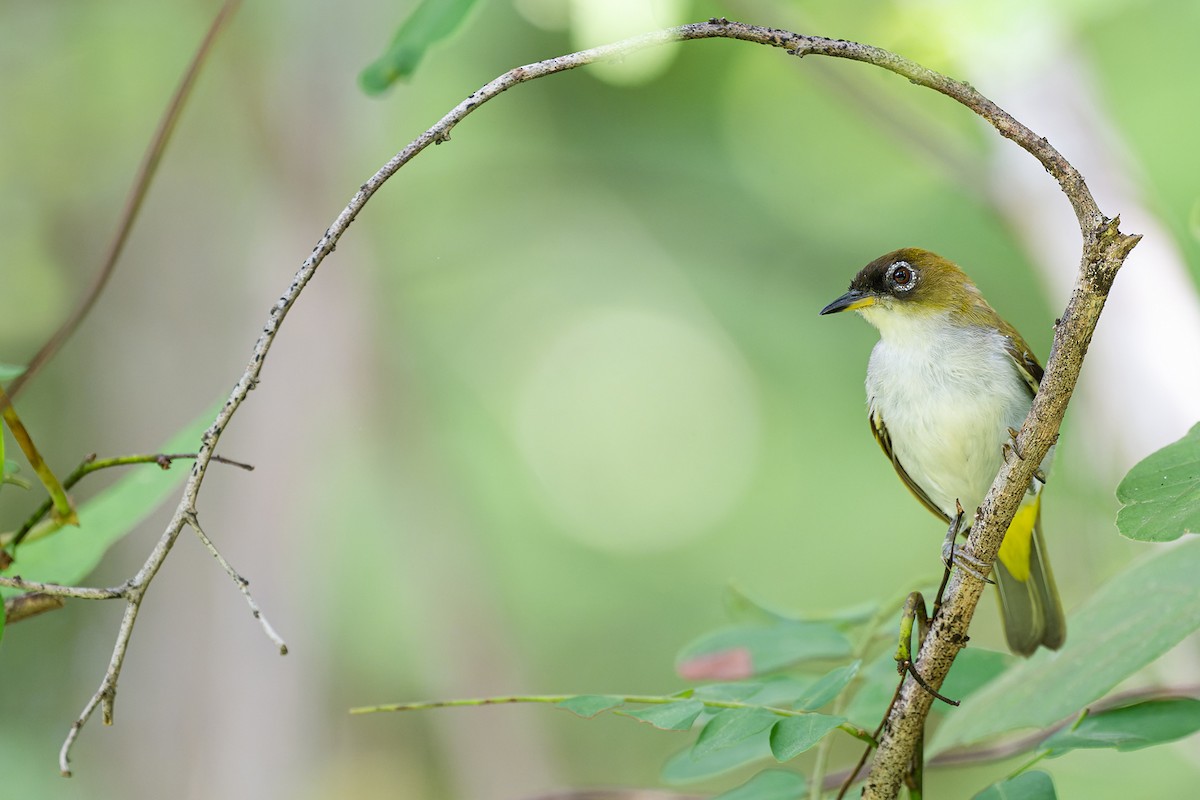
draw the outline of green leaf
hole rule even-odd
[[[759,692],[746,698],[746,702],[758,705],[791,708],[797,699],[811,690],[818,679],[811,676],[796,677],[787,675],[777,675],[764,678],[761,684],[762,688]]]
[[[591,718],[605,711],[624,705],[624,701],[621,697],[602,695],[578,695],[557,703],[556,707],[564,709],[584,718]]]
[[[716,714],[702,729],[693,747],[693,758],[700,758],[712,751],[729,747],[768,729],[780,719],[776,714],[761,708],[739,708],[724,710]]]
[[[359,77],[360,86],[368,94],[375,95],[385,91],[397,80],[410,77],[431,46],[449,37],[463,24],[477,0],[423,0],[403,23],[386,51],[375,61],[363,70]]]
[[[715,750],[697,757],[690,746],[670,758],[664,766],[662,776],[663,782],[674,785],[687,784],[711,778],[755,762],[770,758],[769,731],[765,730],[730,747]]]
[[[1018,662],[1014,657],[1005,653],[974,648],[968,648],[959,653],[941,689],[943,695],[961,701],[998,677],[1011,665]],[[946,713],[951,713],[956,709],[944,703],[935,703],[933,708]]]
[[[1185,534],[1200,532],[1200,424],[1196,424],[1182,439],[1148,456],[1132,468],[1117,488],[1117,498],[1124,505],[1117,515],[1117,526],[1122,535],[1134,540],[1158,542],[1174,540]]]
[[[961,708],[948,715],[927,750],[931,754],[959,744],[975,742],[994,735],[1024,728],[1043,728],[1074,715],[1200,627],[1200,592],[1195,588],[1200,570],[1200,539],[1192,539],[1140,561],[1101,588],[1068,623],[1069,636],[1063,648],[1055,653],[1044,649],[1009,670],[963,702]]]
[[[807,781],[803,775],[783,770],[765,770],[758,773],[748,781],[735,788],[716,796],[713,800],[801,800],[807,792]]]
[[[663,730],[672,730],[683,731],[690,730],[697,717],[704,709],[704,705],[701,701],[693,699],[687,699],[660,705],[655,705],[635,711],[618,710],[613,713],[630,717]]]
[[[822,714],[813,713],[800,716],[783,718],[772,728],[769,742],[772,753],[778,761],[785,762],[806,751],[845,721],[844,717],[831,716]]]
[[[1173,698],[1144,702],[1087,715],[1072,729],[1063,729],[1048,738],[1042,745],[1054,757],[1075,749],[1114,748],[1119,751],[1136,750],[1176,740],[1191,735],[1200,729],[1200,701],[1189,698]]]
[[[716,679],[741,679],[780,669],[810,660],[844,658],[851,653],[851,645],[846,636],[835,624],[828,622],[800,622],[788,621],[766,626],[734,626],[706,634],[685,647],[677,658],[676,670],[682,677],[689,680]]]
[[[841,693],[856,675],[861,665],[860,659],[848,665],[836,668],[817,680],[802,694],[792,702],[792,707],[797,710],[815,710],[825,705]]]
[[[762,682],[751,681],[731,682],[709,684],[695,687],[692,691],[692,695],[704,700],[727,701],[745,701],[763,691],[766,684]],[[770,705],[759,701],[759,705]]]
[[[3,640],[6,621],[6,613],[2,599],[0,599],[0,644]]]
[[[14,379],[20,375],[25,371],[26,367],[22,365],[0,362],[0,382],[5,382]]]
[[[728,584],[724,594],[724,602],[727,612],[735,620],[751,623],[767,623],[795,621],[833,623],[844,625],[855,625],[860,624],[872,618],[878,609],[878,603],[864,603],[823,615],[801,615],[780,610],[769,606],[752,597],[736,584]]]
[[[139,465],[126,468],[128,474],[77,509],[81,526],[61,529],[51,535],[19,546],[14,564],[7,571],[30,580],[71,584],[79,582],[93,570],[108,549],[150,514],[187,475],[189,466],[177,463],[168,471],[153,465]],[[215,405],[164,445],[161,452],[176,453],[198,445],[201,436],[220,407]],[[0,589],[0,596],[8,596],[20,590]]]
[[[1057,796],[1050,775],[1041,771],[1029,771],[992,785],[974,796],[972,800],[1056,800]]]
[[[873,729],[887,710],[899,682],[896,664],[892,652],[885,652],[869,664],[862,671],[856,688],[843,712],[848,719],[861,727]]]

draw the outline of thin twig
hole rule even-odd
[[[122,586],[106,588],[76,587],[57,584],[24,580],[19,576],[0,576],[0,587],[40,593],[53,596],[93,600],[105,600],[122,598],[126,597],[126,587]]]
[[[217,36],[240,4],[240,0],[226,0],[194,55],[167,106],[140,164],[119,219],[116,230],[98,270],[77,306],[32,358],[23,372],[8,385],[9,398],[15,398],[22,388],[58,351],[92,309],[113,273],[175,126],[188,99],[200,70],[207,59]]]
[[[71,727],[60,750],[59,761],[60,773],[65,777],[71,777],[69,762],[70,750],[83,727],[97,708],[102,707],[102,719],[105,725],[111,725],[113,721],[113,712],[118,679],[144,592],[145,584],[128,587],[127,602],[110,661],[110,665],[106,671],[99,687],[86,704],[78,717]]]
[[[187,516],[187,524],[192,528],[206,548],[233,580],[245,598],[255,619],[259,621],[269,639],[276,644],[281,655],[288,655],[288,648],[285,642],[274,629],[260,609],[249,590],[249,581],[240,575],[224,557],[200,526],[197,516],[193,513]]]
[[[164,470],[169,469],[174,460],[196,459],[196,454],[163,454],[139,454],[100,459],[94,454],[87,456],[62,482],[64,490],[72,488],[84,477],[94,472],[114,467],[141,464],[155,464]],[[31,532],[52,508],[52,501],[46,499],[15,532],[0,535],[0,548],[11,546],[15,547],[25,541],[34,541],[50,534],[62,527],[60,523],[31,534]],[[213,455],[211,460],[243,469],[247,471],[253,471],[254,466],[217,455]],[[0,555],[0,569],[7,567]]]
[[[353,715],[426,710],[448,708],[519,704],[541,704],[558,705],[580,695],[565,694],[561,695],[507,695],[487,697],[401,703],[351,708],[349,713]],[[754,709],[763,710],[780,717],[797,717],[813,715],[811,711],[789,709],[737,701],[693,698],[707,709],[723,710],[738,709]],[[623,704],[642,705],[667,705],[680,702],[681,698],[677,695],[611,695]],[[838,725],[838,729],[861,741],[871,745],[874,741],[874,736],[855,725],[845,722]]]

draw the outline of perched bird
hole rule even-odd
[[[880,339],[871,352],[866,379],[870,427],[906,487],[932,512],[948,524],[956,515],[956,501],[971,513],[981,503],[1001,467],[1004,448],[1012,443],[1012,431],[1023,423],[1044,371],[1019,333],[994,311],[961,268],[930,251],[905,247],[869,262],[853,279],[847,292],[820,311],[824,315],[853,309],[880,331]],[[1040,527],[1040,479],[1033,480],[1000,547],[995,570],[1007,641],[1014,653],[1030,656],[1040,645],[1056,650],[1065,639],[1065,621]]]

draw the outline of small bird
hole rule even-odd
[[[865,266],[852,280],[848,291],[821,310],[822,316],[853,309],[880,331],[880,339],[870,355],[866,380],[870,425],[874,436],[905,485],[926,508],[950,525],[960,504],[965,509],[977,509],[1001,468],[1005,448],[1013,446],[1013,433],[1025,419],[1044,371],[1019,333],[996,313],[961,268],[936,254],[919,248],[905,248],[883,255]],[[1006,637],[1011,651],[1028,657],[1041,645],[1055,650],[1065,641],[1065,621],[1040,527],[1040,494],[1044,473],[1039,470],[1007,531],[995,567]],[[1052,451],[1040,466],[1048,467]]]

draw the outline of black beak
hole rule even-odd
[[[874,295],[855,289],[851,289],[822,309],[819,314],[824,315],[866,307],[874,304]]]

